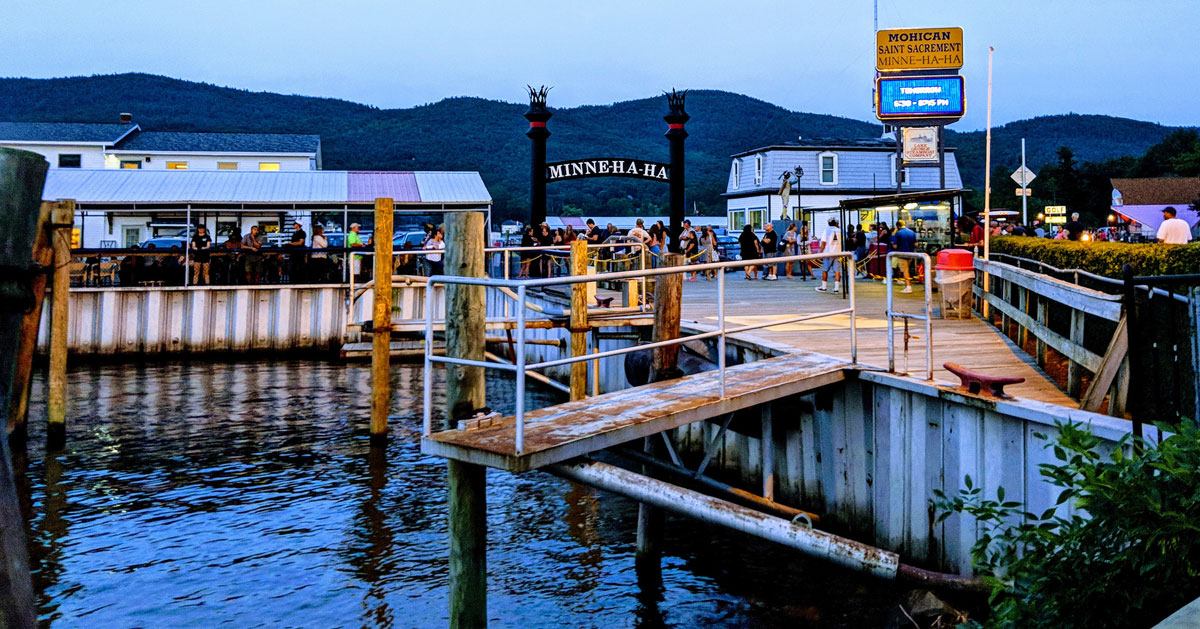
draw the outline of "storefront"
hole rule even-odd
[[[848,230],[850,226],[862,225],[869,231],[871,225],[883,223],[890,229],[894,230],[898,222],[902,221],[917,234],[917,251],[932,254],[951,245],[954,238],[955,218],[961,215],[962,190],[938,190],[844,200],[840,202],[840,216],[843,226]]]

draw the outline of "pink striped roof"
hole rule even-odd
[[[415,174],[411,172],[381,171],[349,171],[348,176],[348,202],[370,202],[377,198],[392,198],[396,203],[415,202],[421,202],[421,198]]]

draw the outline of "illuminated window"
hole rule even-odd
[[[755,155],[755,172],[754,181],[755,185],[761,185],[763,180],[763,159],[762,155]]]
[[[764,224],[765,216],[765,209],[749,210],[750,224],[753,229],[762,229]]]
[[[166,164],[166,169],[171,170],[187,170],[188,167],[187,162],[172,162],[168,161]]]
[[[120,168],[125,169],[141,169],[141,160],[120,160]]]
[[[729,213],[729,229],[732,231],[740,231],[744,226],[746,222],[746,215],[744,211],[735,211]]]
[[[740,170],[741,159],[734,159],[732,166],[732,188],[736,190],[739,186],[740,178]]]
[[[238,162],[218,162],[217,166],[219,170],[238,170]]]
[[[259,171],[280,171],[280,162],[259,162]]]
[[[58,154],[58,168],[81,168],[81,154]]]
[[[819,154],[820,176],[820,183],[823,185],[836,185],[838,182],[837,167],[837,157],[836,153],[828,152]]]

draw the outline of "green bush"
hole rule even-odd
[[[1078,269],[1117,279],[1122,278],[1122,269],[1125,264],[1133,265],[1136,275],[1171,275],[1200,273],[1200,242],[1183,245],[1141,244],[1055,240],[1016,236],[998,237],[991,241],[991,251],[1039,261],[1060,269]]]
[[[1151,626],[1200,595],[1200,430],[1192,420],[1184,420],[1178,425],[1159,429],[1177,431],[1158,445],[1127,453],[1128,437],[1106,458],[1096,451],[1102,440],[1076,423],[1059,424],[1060,436],[1051,446],[1059,464],[1041,464],[1040,474],[1062,490],[1057,505],[1069,500],[1092,516],[1056,517],[1054,507],[1041,514],[1027,513],[1019,502],[1005,501],[1003,487],[997,490],[997,500],[986,500],[967,476],[964,490],[953,500],[938,492],[933,504],[942,511],[939,522],[955,512],[976,516],[982,535],[971,551],[976,571],[992,585],[990,627],[1068,627],[1093,628]]]

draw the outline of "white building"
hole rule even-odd
[[[784,212],[779,194],[783,173],[800,167],[803,171],[798,187],[793,186],[786,211],[787,219],[797,219],[799,207],[815,221],[823,222],[825,213],[837,217],[840,201],[896,193],[897,185],[894,164],[896,149],[895,141],[890,139],[801,139],[793,142],[754,149],[733,156],[726,194],[729,229],[736,232],[748,223],[758,230],[767,222],[783,218]],[[953,148],[946,148],[945,186],[941,185],[939,169],[924,167],[907,168],[902,193],[961,188],[962,184]]]
[[[78,123],[0,122],[0,147],[32,151],[45,155],[52,168],[105,169],[206,170],[251,170],[276,171],[319,170],[321,166],[320,136],[308,134],[215,133],[145,131],[126,114],[122,114],[121,123]]]

